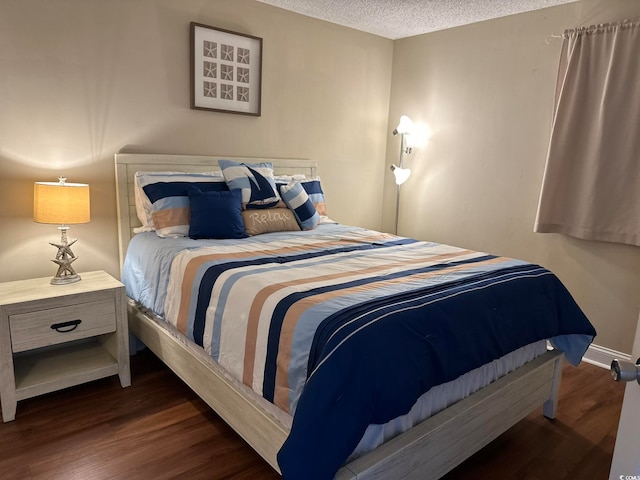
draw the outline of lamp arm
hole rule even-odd
[[[407,153],[407,155],[412,153],[413,147],[407,144],[405,137],[407,134],[402,133],[401,136],[400,154],[399,167],[403,169],[403,155]]]

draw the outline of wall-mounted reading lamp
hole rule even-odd
[[[410,154],[413,148],[411,140],[411,136],[414,132],[414,125],[411,119],[405,115],[401,115],[399,124],[392,132],[394,136],[400,133],[401,137],[399,164],[392,164],[390,167],[394,175],[397,188],[396,210],[395,223],[395,232],[397,235],[398,229],[398,225],[400,198],[400,186],[411,176],[411,170],[403,167],[403,159],[405,154]]]

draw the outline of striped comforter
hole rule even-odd
[[[182,251],[173,261],[165,306],[166,320],[202,347],[231,374],[294,417],[292,431],[278,458],[284,478],[330,478],[354,449],[368,424],[382,423],[407,412],[418,397],[433,386],[444,383],[528,343],[555,336],[568,346],[568,359],[578,362],[596,332],[557,278],[546,269],[522,261],[360,229],[346,229],[339,233],[321,232],[261,243],[244,242]]]

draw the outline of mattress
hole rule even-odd
[[[555,277],[543,268],[520,261],[338,225],[322,225],[312,232],[291,232],[262,235],[241,240],[160,239],[151,232],[133,237],[124,263],[123,280],[129,296],[206,350],[244,390],[255,392],[267,409],[285,425],[291,425],[292,432],[278,458],[283,471],[320,462],[334,471],[350,455],[358,456],[546,351],[546,338],[559,341],[571,362],[578,362],[595,333]],[[285,298],[311,307],[299,311],[325,330],[306,332],[293,345],[323,342],[320,348],[288,352],[287,362],[271,359],[273,366],[269,371],[269,345],[260,337],[246,344],[228,325],[246,324],[248,305],[253,305],[248,287],[263,295],[268,289],[274,298],[265,295],[260,304],[274,319]],[[343,395],[335,384],[345,384],[344,397],[354,397],[372,382],[355,385],[345,367],[344,356],[364,355],[371,361],[361,362],[355,378],[377,375],[376,369],[386,371],[391,383],[382,386],[371,395],[385,397],[385,408],[374,407],[363,424],[365,406],[331,407],[323,423],[340,425],[340,435],[318,424],[316,412],[327,408],[318,401],[329,394],[337,398]],[[424,373],[402,359],[425,315],[447,325],[454,316],[462,318],[461,332],[441,332],[433,335],[447,336],[459,350],[431,341],[437,371]],[[402,391],[403,384],[394,384],[395,377],[414,376],[421,378],[419,395]],[[370,334],[382,320],[401,323],[401,336],[387,344],[385,335],[395,335],[395,329]],[[474,324],[476,318],[491,317],[490,334],[481,349],[483,329]],[[364,339],[356,353],[344,353],[343,345],[359,335]],[[522,282],[535,284],[532,298],[513,291]],[[245,346],[258,345],[252,354],[259,362],[246,364]],[[489,291],[491,308],[475,297]],[[526,331],[517,343],[512,342],[513,329]],[[340,290],[325,280],[340,277]],[[267,322],[261,335],[269,337],[273,330]],[[349,437],[339,449],[332,449],[334,442]],[[302,380],[290,375],[295,370],[304,370]],[[505,305],[504,296],[514,296],[513,305]],[[271,284],[287,283],[283,293]],[[352,431],[345,430],[347,422],[354,424]],[[306,295],[324,299],[316,303]],[[282,378],[287,389],[278,389]],[[325,316],[316,319],[319,310]],[[219,305],[230,304],[222,311]]]

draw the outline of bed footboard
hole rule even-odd
[[[564,355],[556,350],[546,353],[470,396],[341,468],[335,478],[341,480],[351,479],[426,478],[438,479],[541,405],[545,416],[554,419]],[[168,366],[261,455],[279,473],[276,456],[288,433],[283,425],[240,392],[211,365],[212,360],[200,351],[179,340],[155,321],[129,304],[128,309],[130,330]]]
[[[336,478],[340,480],[353,479],[410,479],[439,478],[451,470],[543,404],[545,416],[554,418],[564,356],[562,352],[554,350],[544,354],[461,401],[433,416],[401,435],[387,442],[368,454],[355,460],[341,469]]]

